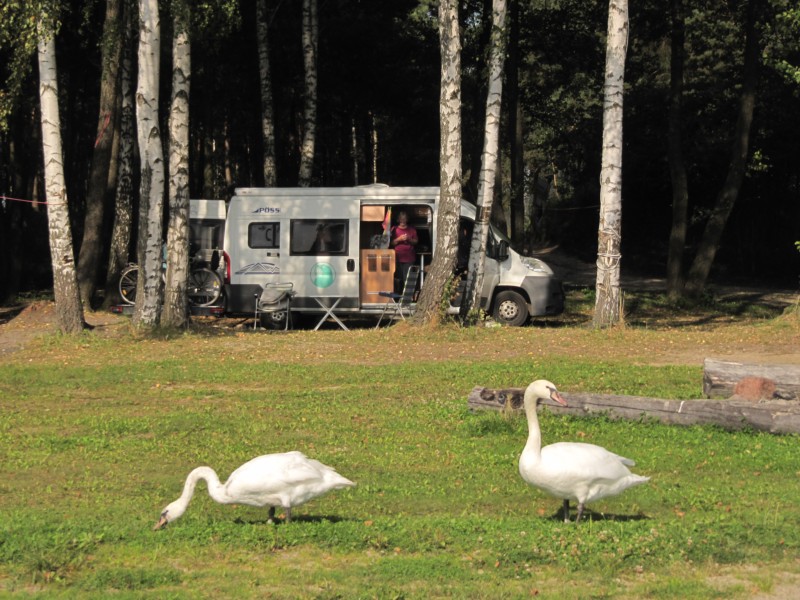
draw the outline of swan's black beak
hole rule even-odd
[[[168,521],[165,515],[162,515],[159,520],[155,525],[153,528],[154,532],[156,530],[162,529],[168,522]]]
[[[550,398],[563,406],[568,406],[567,402],[559,392],[554,388],[548,388],[550,391]]]

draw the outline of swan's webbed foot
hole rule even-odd
[[[566,523],[570,522],[570,516],[569,500],[564,498],[563,503],[563,514],[564,522]]]
[[[584,510],[584,503],[580,502],[578,505],[577,511],[576,524],[579,522],[581,517]]]

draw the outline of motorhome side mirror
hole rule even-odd
[[[495,257],[499,262],[503,262],[508,259],[509,255],[509,245],[507,241],[502,240],[496,245]]]

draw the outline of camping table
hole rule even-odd
[[[349,331],[348,327],[342,322],[334,312],[342,298],[343,297],[313,297],[316,302],[326,311],[314,329],[315,331],[319,329],[322,324],[330,317],[345,331]],[[326,301],[331,302],[333,304],[326,304]]]

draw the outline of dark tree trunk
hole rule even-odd
[[[118,284],[122,269],[129,263],[133,233],[134,175],[134,136],[133,55],[134,24],[132,0],[123,0],[122,45],[120,72],[120,92],[118,98],[119,125],[115,150],[117,157],[111,162],[117,164],[116,175],[116,197],[114,205],[114,217],[110,245],[106,280],[104,305],[119,301]]]
[[[735,130],[730,162],[727,176],[705,228],[702,239],[687,278],[686,293],[690,296],[699,296],[703,291],[727,222],[737,198],[744,178],[749,150],[749,140],[755,102],[760,52],[756,20],[758,14],[757,5],[759,0],[749,0],[747,7],[743,79],[738,118]]]
[[[519,0],[510,0],[510,32],[507,68],[507,89],[509,113],[510,151],[510,175],[511,181],[510,220],[511,224],[510,236],[515,248],[522,250],[526,247],[524,220],[525,196],[523,118],[522,108],[519,95],[519,38],[520,34],[519,13]]]
[[[667,290],[670,298],[675,299],[682,295],[684,282],[683,255],[687,231],[688,191],[687,175],[682,146],[682,105],[685,47],[685,32],[683,0],[671,0],[670,4],[672,23],[671,48],[670,96],[668,119],[668,151],[672,188],[672,220],[667,263]]]
[[[89,176],[83,234],[78,260],[77,274],[81,300],[87,309],[91,309],[103,247],[104,236],[103,231],[104,211],[106,200],[110,195],[109,174],[117,116],[118,74],[121,51],[120,20],[120,0],[107,0],[103,40],[101,87],[97,133]]]

